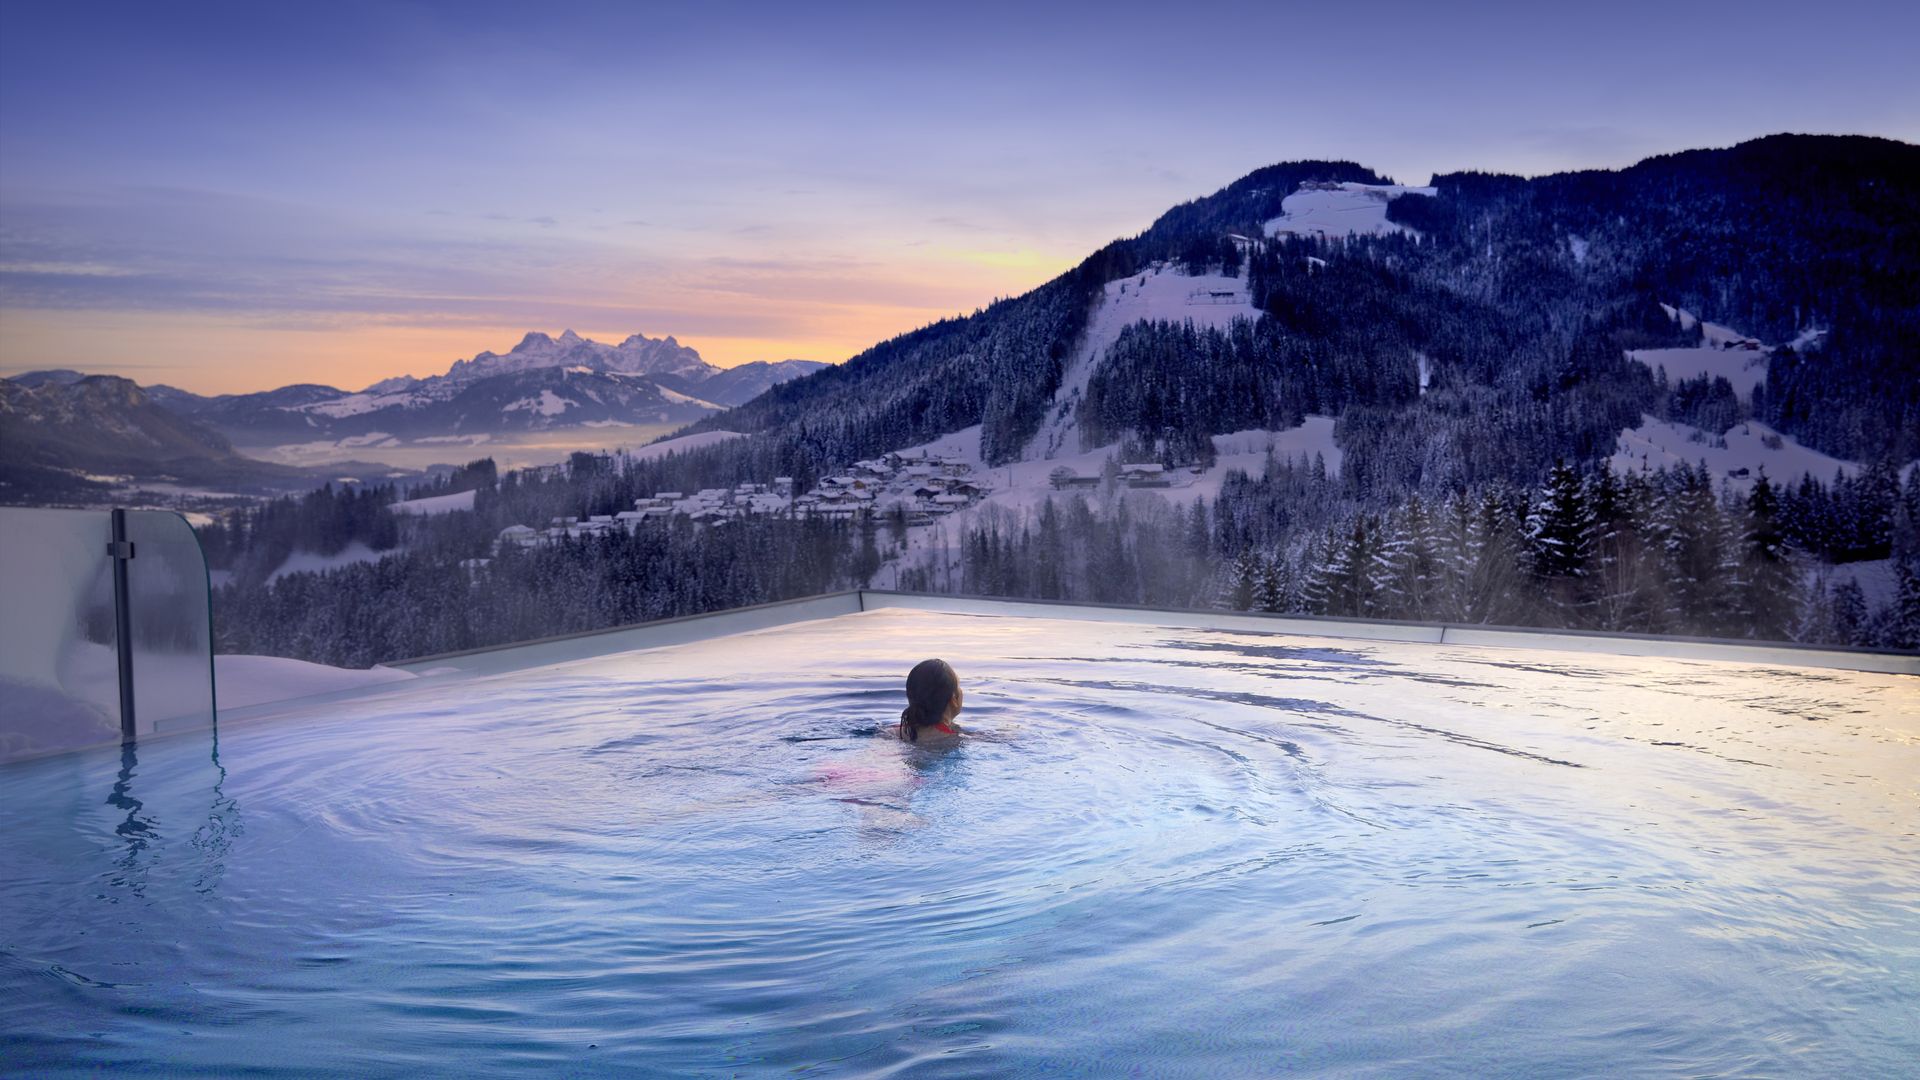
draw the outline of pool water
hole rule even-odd
[[[0,1072],[52,1076],[98,1071],[274,1076],[758,1075],[1405,1076],[1912,1074],[1920,1043],[1920,682],[1915,677],[1503,649],[1353,642],[1104,623],[883,611],[487,678],[420,683],[227,732],[0,768]],[[926,655],[948,658],[964,678],[971,739],[951,748],[912,748],[874,734],[899,714],[905,671]]]

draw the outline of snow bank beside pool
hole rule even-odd
[[[288,658],[246,655],[219,655],[214,657],[217,705],[220,710],[236,709],[276,701],[368,687],[416,678],[412,673],[379,666],[363,670],[337,668]]]

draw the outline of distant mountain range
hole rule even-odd
[[[441,436],[492,434],[597,424],[687,423],[749,400],[771,386],[826,366],[812,361],[757,362],[730,369],[717,368],[671,337],[653,340],[637,334],[614,346],[594,341],[569,330],[556,337],[530,332],[505,355],[488,351],[454,363],[446,374],[424,378],[396,376],[355,392],[304,383],[251,394],[204,396],[165,386],[151,388],[155,401],[181,415],[203,422],[245,446],[332,440],[378,432],[404,440]]]
[[[0,381],[0,502],[65,501],[107,491],[127,477],[145,482],[261,492],[301,487],[320,482],[313,472],[254,460],[237,453],[228,439],[211,428],[167,409],[128,378],[60,371],[33,373]]]
[[[359,439],[377,434],[405,441],[574,427],[691,422],[745,402],[773,386],[827,366],[813,361],[754,362],[726,370],[706,363],[695,350],[675,341],[634,335],[613,346],[567,331],[556,337],[530,332],[505,355],[489,351],[455,362],[444,376],[389,378],[357,392],[316,384],[297,384],[257,393],[205,396],[161,384],[142,388],[128,379],[62,370],[30,372],[0,381],[0,447],[10,471],[31,470],[31,479],[14,474],[6,483],[43,492],[63,474],[84,488],[87,475],[177,480],[197,484],[239,481],[306,483],[310,472],[254,461],[234,449]]]

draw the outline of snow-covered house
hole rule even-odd
[[[1164,464],[1156,463],[1128,463],[1120,466],[1119,473],[1120,479],[1131,487],[1166,487],[1171,486]]]

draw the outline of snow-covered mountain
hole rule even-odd
[[[505,354],[488,351],[454,362],[445,374],[421,378],[397,375],[355,392],[317,384],[299,384],[252,394],[203,396],[161,385],[150,389],[155,403],[217,429],[243,445],[258,446],[351,438],[377,433],[403,440],[502,433],[590,425],[687,423],[749,400],[775,384],[811,373],[826,365],[811,361],[757,362],[726,370],[706,363],[695,350],[670,337],[655,339],[636,334],[613,346],[566,331],[556,337],[533,331]],[[74,373],[36,373],[20,378],[53,379]]]
[[[455,361],[444,378],[459,381],[552,368],[584,367],[591,370],[641,375],[664,375],[701,382],[721,370],[706,363],[694,349],[679,344],[675,338],[651,339],[636,333],[615,346],[584,338],[569,328],[556,338],[540,332],[530,332],[505,355],[483,352],[470,359]]]
[[[1738,146],[1655,157],[1628,168],[1527,178],[1472,172],[1438,175],[1426,186],[1401,185],[1350,162],[1300,161],[1262,168],[1209,196],[1173,207],[1139,235],[1111,243],[1036,290],[880,343],[827,373],[701,424],[766,437],[819,471],[977,427],[982,461],[994,465],[1077,455],[1108,444],[1175,462],[1211,459],[1211,438],[1245,430],[1287,430],[1307,415],[1337,416],[1351,491],[1376,501],[1494,483],[1528,487],[1558,460],[1595,462],[1653,417],[1674,430],[1706,430],[1709,447],[1738,422],[1783,470],[1888,457],[1904,463],[1920,452],[1920,381],[1912,378],[1912,341],[1920,310],[1909,283],[1920,229],[1920,147],[1873,138],[1777,135]],[[1655,461],[1669,437],[1636,448],[1637,460]],[[1778,456],[1774,442],[1821,456]],[[1727,461],[1727,472],[1763,464]],[[1676,446],[1666,457],[1699,460]]]
[[[181,416],[165,407],[132,381],[114,376],[84,376],[70,371],[36,372],[0,381],[0,503],[75,499],[125,479],[216,487],[221,490],[265,492],[310,486],[318,479],[305,471],[253,460],[238,454],[226,438],[206,424]]]

